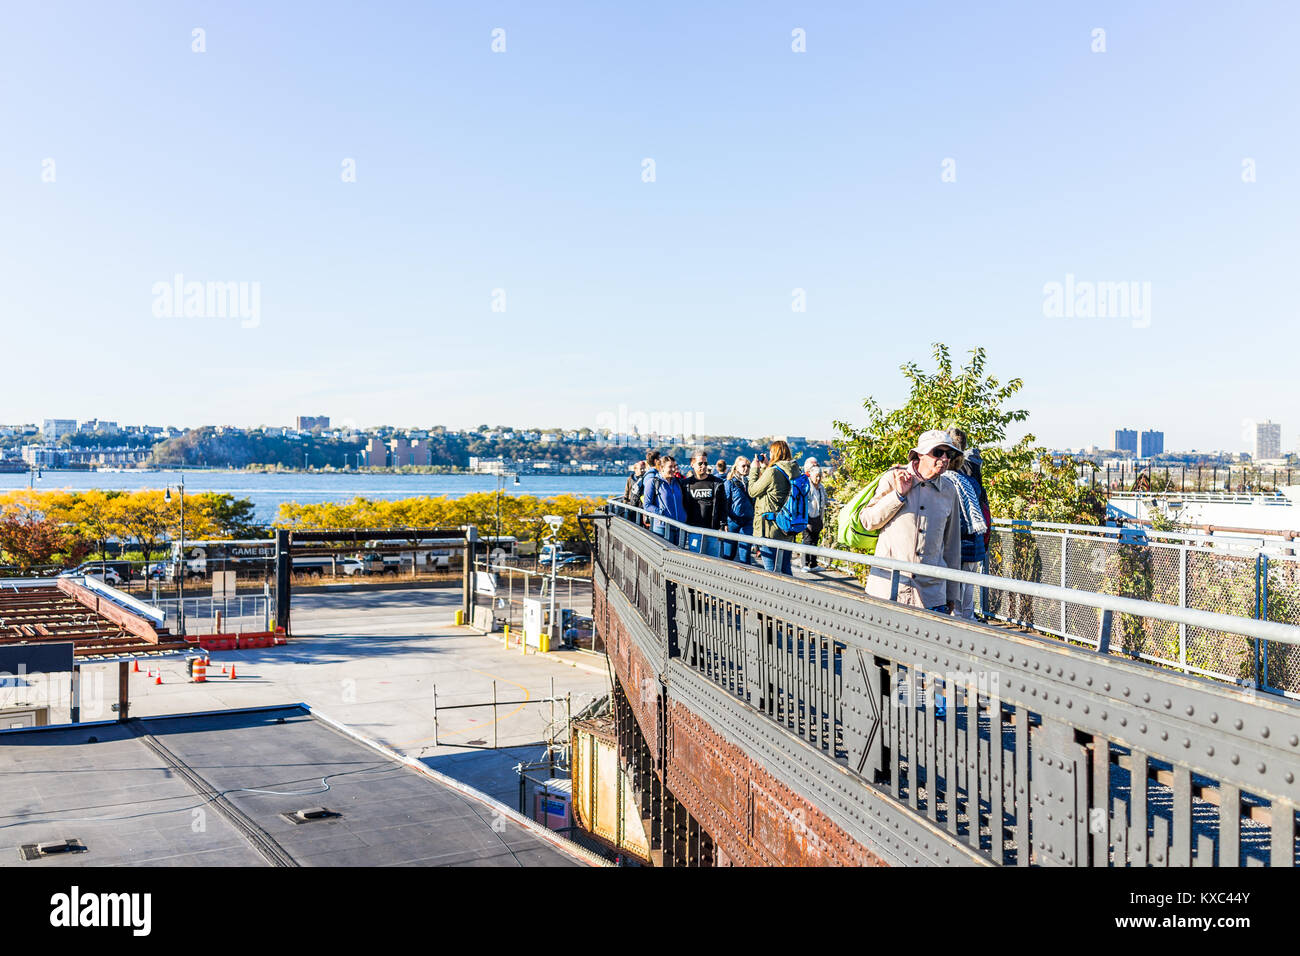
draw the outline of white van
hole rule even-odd
[[[336,559],[328,556],[312,556],[308,557],[295,557],[292,562],[294,574],[321,576],[336,573],[343,576],[365,575],[369,573],[366,564],[354,557],[340,557]]]

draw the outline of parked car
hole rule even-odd
[[[566,560],[578,556],[573,552],[562,550],[555,550],[548,546],[541,551],[538,558],[539,565],[549,565],[554,557],[562,564]]]
[[[131,576],[131,568],[129,562],[113,561],[90,561],[68,570],[61,572],[59,576],[65,576],[69,577],[78,576],[92,577],[103,581],[111,586],[119,586],[129,580]]]
[[[340,557],[335,559],[325,556],[311,556],[293,558],[293,573],[301,575],[321,576],[332,573],[337,569],[337,574],[345,576],[363,575],[367,573],[367,568],[361,561],[354,557]]]
[[[588,566],[589,558],[584,555],[573,554],[566,557],[562,557],[559,562],[557,567],[559,570],[580,568]]]

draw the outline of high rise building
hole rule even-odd
[[[1163,453],[1164,436],[1162,431],[1147,430],[1141,433],[1141,458],[1150,458]]]
[[[386,444],[379,438],[370,438],[365,447],[365,454],[366,466],[374,468],[384,468],[388,465]]]
[[[1117,429],[1114,433],[1114,449],[1120,451],[1127,451],[1136,456],[1138,452],[1138,438],[1137,431],[1133,429]]]
[[[432,465],[432,447],[427,439],[414,439],[411,443],[411,464],[417,466],[428,466]]]
[[[390,443],[392,467],[397,468],[413,465],[410,441],[406,438],[394,438]]]
[[[41,431],[46,440],[53,441],[67,434],[75,433],[77,428],[77,420],[53,419],[45,419]]]
[[[1281,425],[1270,421],[1266,421],[1255,425],[1254,457],[1255,461],[1281,459]]]

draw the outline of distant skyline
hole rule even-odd
[[[599,422],[558,423],[554,422],[481,421],[470,424],[457,424],[441,421],[422,423],[382,422],[356,423],[326,415],[330,420],[329,430],[352,429],[359,431],[389,428],[399,431],[427,430],[439,426],[456,431],[471,431],[486,423],[490,429],[502,426],[518,431],[580,430],[586,428],[597,431],[606,426]],[[244,429],[277,428],[296,430],[296,420],[285,423],[262,421],[247,423],[220,421],[185,423],[170,421],[126,421],[98,416],[103,421],[115,422],[119,427],[138,426],[190,429],[206,427],[227,426]],[[1255,448],[1255,420],[1244,420],[1249,424],[1250,438],[1238,444],[1213,448],[1172,445],[1165,434],[1164,451],[1174,455],[1189,452],[1244,451],[1253,452]],[[1039,442],[1054,449],[1087,449],[1095,446],[1100,450],[1123,450],[1114,448],[1114,430],[1110,430],[1110,440],[1070,441],[1058,443]],[[64,418],[80,422],[94,422],[95,418],[78,419],[70,416],[44,416],[25,422],[0,418],[0,428],[34,424],[39,428],[46,419]],[[691,434],[753,438],[777,434],[797,434],[793,432],[740,433],[706,430]],[[830,440],[837,437],[832,430],[825,433],[807,432],[801,436],[816,441]],[[1296,441],[1288,442],[1283,430],[1280,448],[1283,454],[1296,451]],[[679,429],[674,431],[660,430],[658,434],[683,434]],[[106,441],[111,441],[111,435],[105,434]],[[1138,428],[1139,435],[1148,429]],[[1276,427],[1280,423],[1266,422]]]
[[[691,417],[707,434],[831,436],[833,419],[861,422],[864,396],[892,408],[907,397],[900,364],[930,365],[931,342],[988,349],[990,373],[1026,381],[1014,404],[1032,412],[1026,427],[1047,447],[1104,446],[1115,427],[1163,429],[1167,449],[1249,450],[1248,423],[1270,417],[1284,423],[1282,450],[1294,450],[1300,422],[1287,362],[1300,344],[1293,276],[1300,257],[1300,6],[1287,2],[1191,3],[792,5],[767,2],[467,5],[306,3],[124,6],[75,1],[14,6],[1,33],[0,274],[5,385],[0,421],[23,423],[75,412],[131,423],[273,424],[316,413],[353,427],[388,420],[470,427],[485,421],[589,426],[620,409]]]

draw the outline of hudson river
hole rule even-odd
[[[259,473],[236,471],[188,470],[184,472],[186,492],[218,491],[253,501],[257,520],[270,523],[282,502],[346,502],[357,496],[376,499],[397,499],[414,496],[439,496],[458,497],[475,492],[496,492],[499,481],[492,475],[458,475],[307,473]],[[180,471],[87,472],[46,470],[34,486],[40,490],[123,490],[156,489],[178,485]],[[564,494],[598,497],[622,494],[626,479],[616,476],[521,476],[518,486],[507,476],[505,494],[525,494],[545,498]],[[28,488],[28,473],[0,474],[0,491]]]

